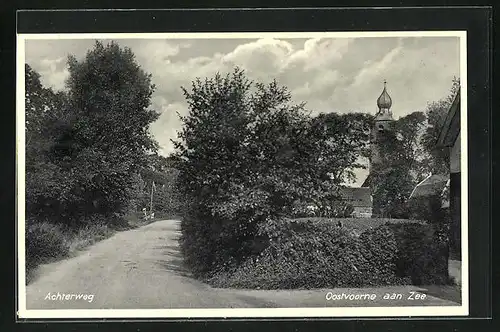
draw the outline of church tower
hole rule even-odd
[[[392,116],[391,105],[392,107],[392,100],[387,91],[387,83],[385,80],[383,90],[377,101],[378,110],[374,119],[374,124],[370,131],[370,148],[369,173],[362,185],[362,187],[367,187],[371,188],[372,193],[375,191],[374,172],[378,165],[382,164],[382,159],[380,155],[380,146],[385,143],[385,139],[391,131],[394,120]]]
[[[380,163],[381,161],[379,150],[380,148],[380,144],[383,144],[384,136],[392,130],[392,124],[394,120],[392,116],[391,105],[392,107],[392,100],[387,91],[387,83],[388,82],[384,81],[384,86],[383,90],[381,94],[377,100],[378,111],[375,116],[374,126],[371,131],[371,146],[370,144],[371,152],[370,169],[372,169],[374,164]]]

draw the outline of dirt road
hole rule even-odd
[[[409,292],[423,290],[413,287],[402,287],[363,289],[309,290],[279,291],[219,289],[213,288],[192,278],[183,266],[178,244],[180,233],[178,220],[162,220],[136,229],[118,233],[112,237],[92,246],[76,257],[40,267],[39,278],[27,286],[27,309],[157,309],[180,308],[238,308],[354,306],[401,306],[456,305],[458,304],[428,295],[425,300],[416,301],[408,300]],[[352,294],[372,293],[377,295],[377,301],[337,300],[328,302],[324,296],[329,292]],[[387,301],[381,300],[386,292],[403,293],[403,299]]]

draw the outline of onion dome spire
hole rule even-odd
[[[384,82],[384,88],[381,94],[377,100],[377,104],[379,109],[390,109],[392,105],[392,100],[387,91],[386,86],[387,83],[385,79]]]

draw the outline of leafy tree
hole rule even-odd
[[[225,255],[223,249],[230,247],[222,243],[225,237],[232,241],[246,231],[243,223],[240,229],[237,225],[233,234],[221,236],[226,221],[221,219],[221,214],[229,215],[235,208],[227,201],[244,180],[246,171],[252,161],[243,149],[248,134],[250,100],[249,91],[251,84],[239,69],[223,78],[219,73],[214,77],[203,81],[199,79],[192,82],[191,89],[182,88],[189,106],[189,115],[180,118],[184,124],[178,140],[174,142],[177,152],[174,157],[179,171],[179,185],[185,201],[191,203],[182,224],[183,237],[182,246],[188,262],[195,270],[206,271],[214,266],[217,256],[221,261]],[[247,173],[256,178],[256,174]]]
[[[143,167],[138,175],[138,181],[141,185],[137,195],[135,207],[136,211],[145,208],[149,211],[151,201],[151,193],[153,182],[155,183],[155,189],[153,193],[153,211],[162,214],[166,214],[171,215],[180,213],[181,204],[177,186],[177,179],[179,171],[175,168],[168,158],[158,155],[150,155],[148,159],[150,160],[147,167]]]
[[[380,163],[373,164],[372,174],[373,178],[373,185],[374,209],[376,214],[390,215],[393,217],[407,217],[405,205],[415,185],[426,175],[422,173],[424,162],[424,153],[420,144],[420,140],[422,133],[425,128],[425,115],[420,112],[414,112],[395,121],[392,126],[392,130],[385,133],[379,144],[379,154],[381,159]]]
[[[64,111],[66,103],[66,96],[63,92],[56,93],[50,89],[43,87],[39,74],[26,64],[25,69],[25,116],[26,158],[25,162],[26,184],[26,196],[27,218],[28,222],[49,220],[57,216],[64,217],[64,203],[70,195],[71,180],[68,176],[53,160],[52,149],[61,132],[70,125],[71,119]]]
[[[146,183],[140,173],[132,174],[133,179],[132,181],[133,185],[132,189],[133,195],[129,202],[129,213],[136,213],[142,210],[142,208],[146,207],[146,200],[148,199]]]
[[[157,144],[148,131],[149,125],[158,118],[158,113],[148,108],[154,87],[151,83],[151,76],[143,71],[136,62],[133,54],[129,48],[122,49],[115,42],[105,45],[97,41],[94,47],[81,62],[70,56],[68,62],[70,75],[67,81],[68,104],[66,110],[71,116],[71,125],[63,128],[52,149],[52,158],[54,162],[71,181],[68,185],[71,195],[67,200],[66,212],[71,212],[71,219],[77,221],[91,214],[100,214],[104,216],[118,216],[126,212],[134,195],[137,179],[135,175],[148,161],[148,155],[156,152]]]
[[[44,154],[47,155],[53,141],[59,137],[62,128],[69,126],[71,119],[65,109],[67,105],[67,95],[63,92],[55,92],[51,89],[43,86],[40,80],[40,74],[35,71],[27,64],[25,66],[25,127],[26,147],[28,150],[26,155],[28,164],[32,158],[37,158]]]
[[[316,142],[317,153],[319,157],[314,161],[317,167],[321,167],[323,177],[332,178],[338,184],[355,180],[354,169],[366,168],[361,159],[369,157],[370,147],[369,135],[368,128],[372,127],[373,118],[371,115],[363,113],[350,113],[344,114],[330,113],[328,114],[321,114],[312,119],[313,127],[313,132],[318,136],[312,141]]]
[[[250,82],[242,70],[236,68],[233,73],[223,76],[218,74],[203,81],[199,79],[193,82],[190,90],[183,89],[189,108],[189,115],[180,118],[184,125],[175,144],[177,151],[174,158],[179,172],[179,184],[183,194],[191,202],[190,215],[182,221],[183,247],[189,263],[199,270],[206,271],[235,259],[240,259],[252,252],[251,244],[257,232],[267,221],[290,213],[297,201],[324,203],[338,199],[338,188],[343,181],[351,176],[357,155],[365,146],[360,141],[362,131],[358,128],[362,118],[360,114],[347,116],[323,115],[317,118],[311,118],[302,104],[293,104],[288,90],[274,81],[268,84]]]
[[[460,78],[454,78],[448,96],[438,101],[434,102],[428,104],[425,112],[427,120],[427,127],[421,139],[421,143],[425,152],[427,153],[427,171],[436,174],[446,174],[450,171],[448,170],[449,156],[449,150],[445,148],[439,148],[435,146],[447,114],[453,102],[454,98],[460,87]]]

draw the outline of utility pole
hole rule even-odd
[[[153,212],[153,194],[155,187],[154,180],[152,183],[151,193],[150,204],[150,216],[152,220]]]

